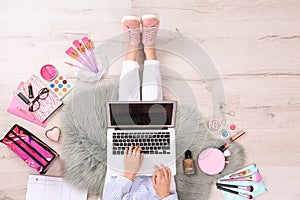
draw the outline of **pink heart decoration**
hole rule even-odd
[[[47,138],[53,141],[58,142],[60,137],[61,131],[62,130],[58,127],[56,126],[46,131],[45,134]]]

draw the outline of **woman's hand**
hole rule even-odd
[[[155,190],[160,199],[164,199],[166,197],[170,195],[171,174],[171,172],[169,168],[164,166],[162,164],[160,169],[157,165],[154,166],[155,172],[152,177],[152,183]]]
[[[124,176],[132,181],[133,181],[137,173],[141,167],[143,162],[144,156],[141,152],[142,148],[143,147],[138,146],[134,148],[133,148],[132,144],[130,147],[125,149],[124,156]]]

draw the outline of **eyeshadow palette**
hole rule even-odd
[[[72,83],[67,80],[64,76],[60,74],[48,85],[48,88],[52,90],[57,96],[60,99],[62,99],[68,92],[72,90],[73,86]]]

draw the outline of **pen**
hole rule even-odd
[[[36,118],[32,115],[27,112],[21,108],[19,107],[17,107],[17,111],[18,110],[27,116],[34,120],[36,120]]]

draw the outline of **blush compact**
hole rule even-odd
[[[46,64],[48,65],[45,65],[41,68],[40,73],[43,79],[48,80],[46,81],[50,81],[52,80],[57,76],[57,72],[56,68],[52,65],[50,64]]]
[[[225,166],[225,157],[223,153],[223,152],[216,148],[207,148],[200,153],[198,157],[198,165],[201,171],[202,171],[208,175],[214,175],[218,174],[223,171],[223,170]]]

